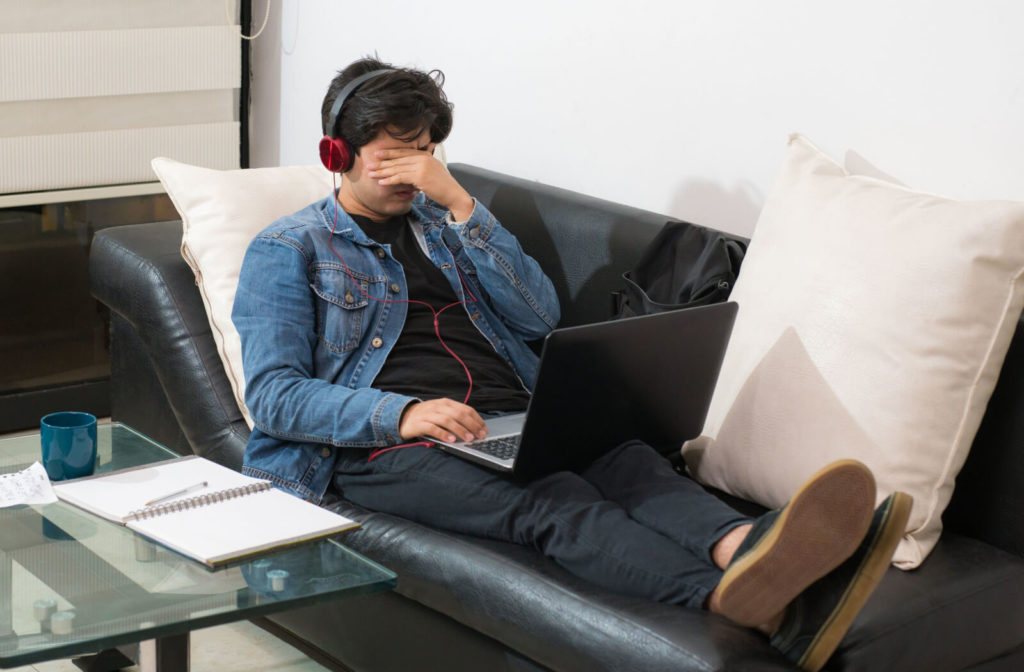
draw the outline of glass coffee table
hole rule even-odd
[[[214,570],[142,538],[126,528],[87,513],[69,504],[61,503],[0,508],[0,669],[94,653],[141,642],[139,664],[145,669],[173,672],[188,669],[189,631],[256,617],[318,602],[394,588],[396,575],[329,538]],[[120,423],[100,423],[97,473],[175,458],[177,454]],[[39,459],[39,434],[0,439],[0,473],[20,471]]]

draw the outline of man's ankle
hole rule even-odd
[[[752,524],[745,524],[734,528],[725,534],[713,547],[711,551],[711,556],[713,561],[718,568],[723,570],[727,568],[737,550],[752,528]]]

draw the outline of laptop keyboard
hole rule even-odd
[[[501,459],[511,459],[517,454],[520,437],[518,434],[490,439],[485,439],[465,444],[468,447],[473,449]]]

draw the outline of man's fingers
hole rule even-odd
[[[398,172],[406,172],[412,174],[422,174],[424,171],[421,163],[416,160],[385,160],[387,161],[368,162],[366,166],[369,177],[376,177],[391,174]]]
[[[402,165],[382,165],[375,167],[368,166],[367,177],[381,181],[386,179],[397,180],[400,182],[414,183],[420,177],[413,167]]]
[[[486,434],[486,425],[473,408],[449,399],[438,399],[419,403],[409,408],[403,420],[403,436],[428,436],[446,441],[464,440],[471,441],[477,438],[483,438]]]
[[[371,173],[369,177],[377,179],[379,184],[382,185],[387,186],[395,184],[413,184],[401,175],[395,175],[387,177],[380,177]]]
[[[366,165],[369,170],[379,170],[385,168],[393,168],[404,167],[411,170],[426,170],[431,163],[437,161],[433,156],[422,151],[406,149],[395,149],[391,150],[379,150],[374,152],[374,156],[366,161]]]
[[[444,398],[437,406],[431,409],[430,421],[442,431],[447,433],[445,440],[451,441],[456,440],[450,435],[454,435],[465,441],[471,441],[477,438],[482,438],[486,433],[486,425],[476,412],[472,408]]]
[[[446,398],[440,400],[446,407],[451,409],[452,416],[462,425],[472,432],[476,437],[481,438],[486,434],[486,424],[477,412],[471,406]]]
[[[371,162],[367,162],[367,169],[371,171],[402,169],[410,169],[417,165],[414,161],[395,160],[387,160]]]
[[[474,440],[471,438],[466,438],[473,436],[463,429],[461,434],[453,434],[451,429],[447,427],[439,425],[432,425],[427,433],[428,436],[450,443],[460,440],[468,442]]]
[[[392,149],[383,149],[374,151],[374,156],[379,159],[389,159],[420,155],[425,155],[424,151],[412,148],[396,148]]]
[[[375,180],[382,185],[407,184],[422,188],[421,182],[415,174],[403,171],[391,170],[386,171],[368,171],[367,176]]]
[[[443,420],[439,423],[430,425],[427,435],[447,442],[454,442],[460,440],[470,442],[477,438],[468,428],[457,424]]]

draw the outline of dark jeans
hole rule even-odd
[[[580,473],[558,472],[524,484],[438,450],[417,445],[382,454],[368,463],[366,450],[346,449],[339,455],[333,487],[346,499],[369,509],[390,513],[436,528],[525,545],[536,549],[576,575],[616,592],[700,608],[723,574],[711,560],[710,549],[728,530],[749,521],[688,478],[679,475],[664,457],[642,442],[626,442]]]

